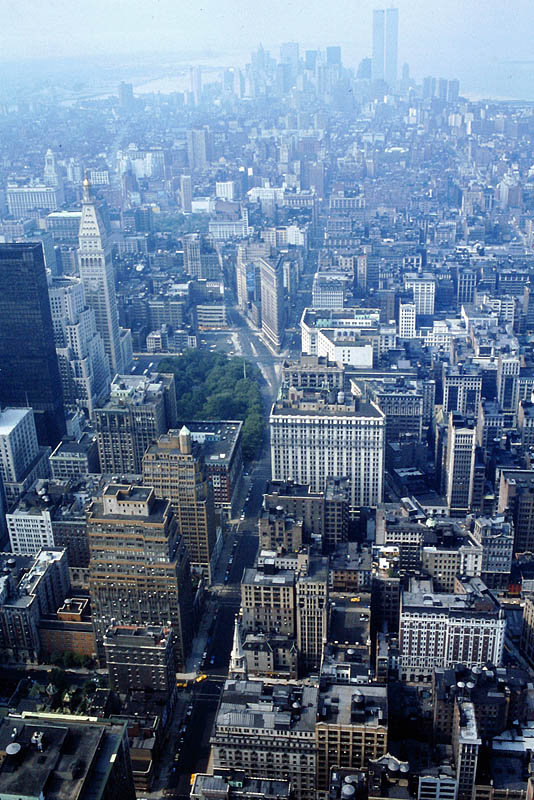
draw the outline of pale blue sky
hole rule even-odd
[[[235,61],[241,60],[260,40],[277,55],[279,42],[293,40],[301,42],[303,48],[342,43],[344,62],[352,66],[370,52],[372,9],[384,5],[370,0],[265,0],[85,0],[0,0],[0,59],[99,53],[123,53],[159,50],[181,54],[187,50],[212,49],[235,52]],[[418,77],[427,73],[448,75],[485,70],[485,65],[501,61],[534,59],[531,42],[534,25],[534,0],[514,0],[507,4],[502,0],[399,0],[395,5],[400,9],[399,64],[407,60]]]

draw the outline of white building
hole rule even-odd
[[[368,339],[363,339],[356,333],[352,332],[348,335],[340,336],[336,329],[322,329],[318,331],[317,344],[317,354],[319,357],[324,356],[328,357],[329,361],[346,364],[361,368],[373,368],[373,343]]]
[[[415,303],[403,303],[401,302],[399,306],[399,337],[402,339],[411,339],[416,337],[416,307]]]
[[[216,181],[216,185],[215,190],[216,197],[225,199],[231,201],[235,200],[236,194],[236,183],[232,179],[227,181]]]
[[[7,408],[0,412],[0,474],[4,483],[20,481],[36,457],[39,449],[34,419],[32,410],[28,408],[19,409],[15,408]]]
[[[303,354],[318,355],[318,338],[320,329],[335,329],[338,336],[345,335],[349,336],[361,330],[370,331],[374,328],[378,331],[379,325],[380,313],[378,309],[359,308],[343,309],[337,311],[332,309],[314,309],[306,308],[303,312],[300,324],[302,341],[301,346]]]
[[[54,278],[49,281],[49,295],[58,362],[66,407],[72,409],[77,407],[84,408],[90,416],[96,404],[106,399],[109,394],[110,380],[109,366],[102,338],[97,331],[94,311],[86,305],[81,278]]]
[[[86,304],[94,311],[97,331],[101,334],[112,375],[121,374],[125,371],[122,358],[121,339],[115,289],[114,275],[110,249],[105,229],[91,194],[90,182],[86,176],[83,186],[83,196],[82,215],[79,234],[79,270],[85,294]]]
[[[405,289],[411,289],[413,294],[413,300],[416,307],[416,313],[423,315],[433,315],[435,303],[435,290],[436,286],[434,277],[428,273],[406,273],[404,279]]]
[[[49,211],[54,211],[63,203],[64,199],[62,188],[59,186],[46,186],[42,185],[24,186],[8,186],[6,193],[9,214],[16,219],[24,218],[31,211],[35,209],[46,209]]]
[[[347,283],[347,276],[341,273],[323,273],[317,272],[314,276],[312,288],[312,305],[314,309],[343,309],[345,302]]]
[[[7,408],[0,412],[0,478],[4,488],[8,507],[12,505],[24,491],[30,487],[35,479],[49,477],[49,464],[48,459],[50,448],[40,448],[38,444],[33,412],[31,408]]]
[[[34,504],[22,498],[16,508],[10,513],[6,514],[6,519],[11,549],[13,553],[21,555],[36,555],[42,548],[46,549],[54,546],[54,542],[51,513],[46,506],[46,495],[42,496],[43,503]]]
[[[506,624],[506,615],[495,598],[479,577],[461,579],[458,586],[459,592],[454,594],[433,593],[432,580],[411,578],[409,590],[401,592],[399,640],[399,675],[401,679],[410,682],[430,682],[436,668],[451,668],[460,663],[468,667],[481,666],[489,662],[498,666],[502,662]]]
[[[328,477],[348,477],[350,484],[350,505],[352,513],[362,506],[376,506],[382,499],[384,474],[385,416],[374,404],[360,403],[353,397],[339,393],[333,396],[326,392],[290,388],[285,399],[279,400],[273,405],[270,416],[272,471],[272,480],[293,480],[299,484],[310,485],[313,491],[323,491]]]

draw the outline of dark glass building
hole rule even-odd
[[[55,347],[42,245],[38,243],[0,244],[0,406],[33,407],[39,443],[43,445],[56,445],[65,432],[65,421],[62,390]]]

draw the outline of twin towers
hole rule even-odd
[[[395,86],[397,78],[398,42],[398,27],[399,13],[397,8],[374,9],[373,17],[372,77],[373,81],[384,81],[391,87]]]

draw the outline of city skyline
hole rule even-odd
[[[48,60],[75,57],[127,56],[139,53],[159,53],[163,58],[172,54],[179,61],[223,65],[242,64],[260,42],[277,56],[278,44],[288,39],[299,40],[304,48],[339,44],[343,48],[343,62],[356,69],[361,59],[372,55],[372,13],[380,4],[366,0],[353,12],[347,35],[347,7],[338,0],[325,6],[315,2],[304,19],[297,6],[274,0],[253,9],[241,0],[233,0],[221,6],[209,0],[200,7],[177,8],[168,1],[139,0],[135,5],[136,12],[123,16],[118,4],[105,4],[99,0],[83,11],[83,21],[72,6],[61,0],[55,0],[47,6],[47,28],[42,32],[33,31],[26,22],[34,12],[35,3],[31,0],[16,4],[4,3],[0,10],[3,33],[3,62],[30,60],[29,69],[32,73],[31,59]],[[401,0],[393,5],[399,9],[399,70],[406,61],[416,76],[439,73],[451,78],[453,72],[473,93],[485,91],[496,97],[514,96],[529,99],[532,67],[528,39],[525,34],[532,22],[531,8],[525,0],[514,5],[514,15],[506,15],[496,0],[486,3],[476,0],[467,6],[458,0],[451,0],[430,9],[418,0]],[[104,16],[109,22],[103,31],[101,21]]]

